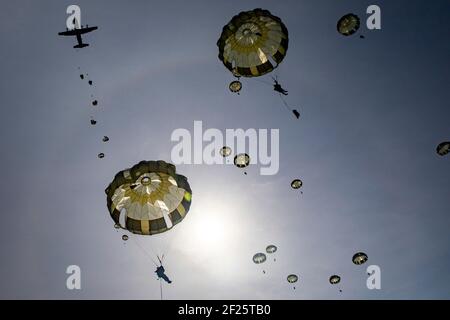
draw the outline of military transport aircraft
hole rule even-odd
[[[59,32],[58,35],[65,36],[76,36],[78,42],[79,43],[73,47],[75,48],[81,48],[89,46],[89,44],[85,43],[82,42],[82,38],[81,35],[84,34],[91,32],[98,29],[98,26],[90,27],[87,24],[85,27],[81,26],[81,28],[75,28],[71,30],[70,31],[67,27],[65,32]]]

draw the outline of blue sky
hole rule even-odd
[[[3,219],[0,236],[2,286],[0,298],[123,299],[160,299],[159,284],[153,273],[154,266],[135,241],[149,252],[166,251],[166,270],[174,283],[164,287],[164,297],[172,299],[449,299],[450,267],[448,198],[450,193],[449,158],[435,155],[437,143],[450,140],[449,41],[450,4],[446,1],[292,1],[76,1],[82,11],[82,24],[98,25],[100,29],[83,38],[91,47],[73,50],[74,40],[57,36],[65,27],[67,1],[19,1],[3,3],[0,13],[2,79],[0,88],[2,123],[0,129]],[[194,120],[202,120],[205,128],[280,129],[280,172],[274,176],[260,176],[258,166],[250,167],[246,176],[234,166],[178,165],[176,171],[188,177],[194,195],[191,210],[184,221],[166,234],[144,238],[136,237],[124,244],[107,211],[104,190],[116,173],[142,160],[170,160],[172,131],[179,128],[193,129]],[[287,56],[276,72],[289,93],[288,102],[299,107],[302,117],[297,121],[287,112],[269,86],[254,80],[244,80],[241,96],[231,95],[227,86],[233,78],[218,59],[216,42],[223,26],[238,12],[263,7],[282,19],[289,30],[290,41]],[[356,36],[345,38],[336,33],[336,21],[347,12],[357,13],[365,21],[365,10],[370,3],[381,6],[382,30],[368,31],[362,22],[363,41]],[[350,259],[357,250],[367,252],[370,263],[381,267],[382,290],[367,290],[365,266],[354,266]],[[271,243],[278,245],[277,262],[267,260],[265,276],[250,258]],[[66,266],[73,264],[81,266],[82,290],[66,290]],[[342,294],[328,284],[328,277],[333,274],[342,275]],[[304,180],[303,197],[288,186],[294,177]],[[285,278],[290,272],[300,275],[294,292]],[[94,87],[80,80],[78,67],[94,81]],[[91,93],[99,102],[99,108],[90,107]],[[110,137],[108,145],[100,142],[104,134]],[[89,123],[91,114],[98,122],[94,128]],[[100,151],[107,155],[103,160],[96,158]]]

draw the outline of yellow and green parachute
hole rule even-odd
[[[111,216],[115,223],[116,227],[120,227],[129,231],[134,234],[151,235],[165,232],[183,220],[188,212],[191,204],[192,192],[186,177],[176,174],[176,169],[174,165],[161,161],[142,161],[129,169],[124,170],[117,173],[114,179],[105,190],[107,197],[107,206]],[[124,215],[125,221],[125,225],[121,225],[121,216]]]
[[[230,22],[223,27],[222,33],[217,43],[219,50],[219,58],[228,70],[232,72],[236,77],[256,77],[264,75],[275,69],[283,60],[286,55],[289,41],[287,29],[279,17],[274,16],[267,10],[258,8],[253,10],[242,12],[232,18]]]
[[[360,20],[358,16],[352,13],[349,13],[340,18],[337,24],[337,30],[341,35],[345,36],[349,36],[357,32],[360,26]]]

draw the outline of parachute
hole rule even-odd
[[[219,50],[219,59],[235,78],[246,77],[259,77],[268,74],[278,67],[285,57],[287,53],[289,41],[288,30],[280,18],[273,15],[267,10],[259,8],[253,10],[241,12],[230,20],[228,24],[224,26],[220,37],[217,43]],[[289,105],[280,94],[287,95],[287,91],[283,89],[276,79],[277,78],[273,78],[275,82],[273,86],[275,91],[279,93],[280,98],[287,109],[292,112],[297,119],[300,117],[300,113]],[[238,93],[242,88],[242,84],[238,79],[229,83],[229,88],[231,92]]]
[[[107,197],[107,206],[111,216],[115,223],[126,229],[131,233],[143,235],[151,235],[161,233],[169,230],[184,219],[189,210],[191,204],[192,192],[186,177],[176,174],[176,170],[174,165],[161,161],[142,161],[129,169],[126,169],[117,173],[114,179],[105,190]],[[120,220],[121,214],[125,214],[125,226],[120,225]]]
[[[128,235],[123,235],[122,238],[123,241],[127,241],[129,239]]]
[[[232,18],[230,22],[223,27],[222,33],[217,43],[219,50],[219,58],[223,63],[225,67],[237,77],[257,77],[268,73],[275,69],[283,60],[286,55],[288,47],[288,31],[281,19],[273,15],[267,10],[258,8],[251,11],[242,12]]]
[[[330,284],[333,285],[338,285],[340,283],[341,279],[341,277],[337,275],[332,275],[329,279]],[[339,292],[342,292],[342,290],[339,285],[338,288],[339,288]]]
[[[290,283],[294,283],[298,281],[298,276],[294,274],[291,274],[287,276],[287,281]]]
[[[447,155],[450,151],[450,142],[443,142],[438,145],[436,150],[439,155],[442,156]]]
[[[223,157],[227,157],[231,155],[232,151],[230,147],[225,146],[221,148],[219,152]]]
[[[104,136],[102,139],[103,142],[108,142],[109,141],[109,137],[108,136]]]
[[[255,264],[260,264],[265,262],[266,260],[266,255],[263,253],[256,253],[253,257],[252,259]]]
[[[250,158],[248,154],[244,153],[242,153],[237,155],[236,155],[234,159],[234,164],[239,168],[244,168],[248,166],[250,162]]]
[[[255,264],[261,264],[265,262],[266,260],[267,259],[265,254],[263,253],[256,253],[253,257],[252,259]],[[265,272],[267,271],[263,270],[263,274],[267,273]]]
[[[334,285],[339,283],[341,279],[340,276],[336,275],[332,275],[329,279],[330,284]]]
[[[337,24],[337,30],[341,35],[345,36],[349,36],[357,32],[360,26],[360,20],[358,16],[352,13],[349,13],[340,18]]]
[[[240,90],[241,92],[242,87],[242,83],[240,81],[236,80],[234,81],[233,81],[229,84],[229,88],[231,92],[239,94]]]
[[[294,189],[298,189],[302,187],[303,183],[302,180],[298,179],[294,179],[291,183],[291,187]]]
[[[300,189],[303,185],[303,184],[302,180],[298,179],[294,179],[291,183],[291,188],[294,189]],[[301,194],[303,194],[303,191],[300,191]]]
[[[152,235],[166,232],[184,219],[190,208],[192,197],[192,191],[186,177],[176,174],[176,169],[174,165],[161,161],[142,161],[132,167],[119,172],[105,190],[107,197],[107,207],[117,229],[123,229],[138,235]],[[149,253],[139,243],[136,239],[132,238],[138,247],[148,256],[158,269],[164,271],[162,266],[163,254],[161,258],[157,255],[159,265],[154,261]],[[158,274],[160,282],[161,300],[162,298],[162,287],[161,278],[171,282],[165,275]],[[128,239],[128,235],[123,235],[122,240]],[[120,222],[124,220],[124,226]]]
[[[352,258],[353,263],[357,265],[361,265],[365,263],[368,259],[368,256],[366,254],[362,252],[357,252],[359,253],[354,254]]]
[[[99,153],[98,156],[98,158],[102,159],[103,157],[104,159],[105,154],[103,153]]]
[[[273,254],[277,251],[277,247],[274,245],[268,245],[266,248],[266,252],[269,254]],[[274,258],[274,261],[276,261],[276,258]]]
[[[291,274],[287,276],[287,281],[292,284],[297,282],[298,280],[298,276],[294,274]],[[293,289],[295,290],[296,288],[294,285]]]
[[[242,154],[237,154],[234,158],[234,162],[235,166],[239,168],[243,168],[247,167],[250,163],[250,159],[249,155],[245,153],[240,153]],[[244,172],[245,175],[248,173]]]
[[[277,251],[277,247],[274,245],[270,245],[266,247],[266,252],[270,254],[275,253]]]

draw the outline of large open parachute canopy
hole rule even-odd
[[[286,55],[288,47],[288,30],[279,17],[272,15],[269,11],[258,8],[251,11],[242,12],[232,18],[230,22],[223,27],[223,31],[217,43],[219,50],[219,58],[223,63],[227,69],[231,71],[235,76],[254,77],[261,76],[270,72],[280,64]]]
[[[150,235],[165,232],[184,219],[190,208],[192,192],[186,177],[176,174],[176,169],[174,165],[161,161],[143,161],[129,169],[123,170],[116,174],[115,178],[106,189],[108,209],[114,222],[120,225],[121,215],[124,215],[125,221],[125,226],[120,226],[135,234]]]

